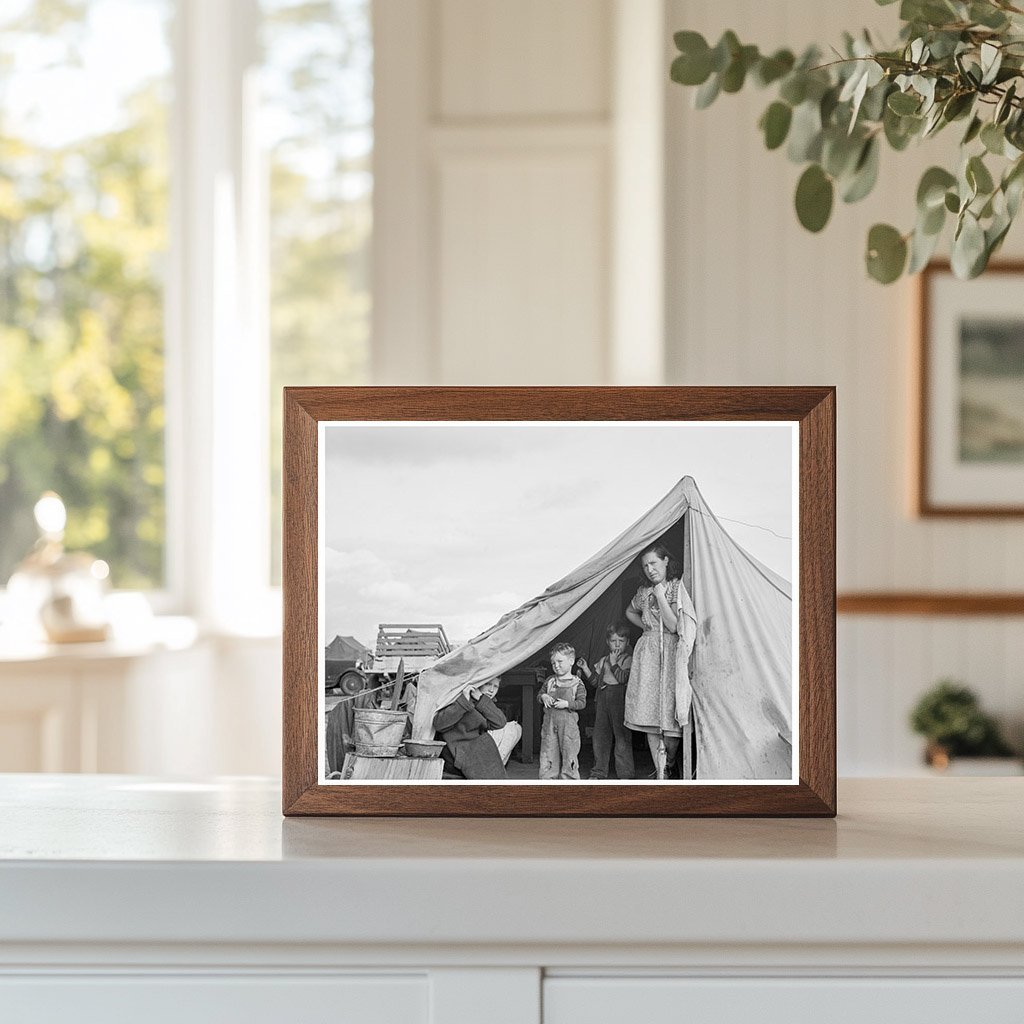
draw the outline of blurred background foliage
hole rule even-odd
[[[0,582],[4,581],[36,537],[30,509],[43,490],[56,489],[69,507],[68,547],[88,549],[108,562],[117,588],[158,588],[165,580],[164,274],[168,256],[173,0],[12,0],[0,15],[0,511]],[[268,574],[276,580],[280,550],[280,391],[285,384],[360,383],[367,376],[370,302],[369,255],[372,185],[372,43],[368,0],[263,0],[261,30],[263,53],[260,125],[267,163],[269,294],[252,297],[269,305],[270,538]],[[141,51],[133,59],[118,41],[130,36]],[[101,98],[82,109],[82,93]],[[56,108],[63,116],[37,116]]]
[[[0,21],[0,482],[4,527],[0,532],[0,579],[5,579],[36,538],[31,508],[43,490],[57,489],[69,508],[68,547],[88,549],[108,561],[118,587],[153,587],[163,582],[164,514],[164,379],[162,263],[167,245],[169,75],[165,69],[134,83],[115,122],[99,128],[100,115],[75,125],[72,91],[83,88],[93,55],[88,53],[89,3],[38,0],[17,6]],[[34,103],[55,102],[64,104],[67,118],[43,119]]]

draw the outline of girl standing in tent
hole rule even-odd
[[[636,644],[625,697],[625,723],[630,729],[646,733],[659,780],[676,763],[682,732],[681,724],[689,714],[689,681],[685,667],[693,641],[693,635],[682,609],[690,606],[689,600],[680,593],[682,586],[678,571],[665,545],[657,544],[645,550],[640,556],[640,564],[650,584],[639,588],[625,614],[632,623],[644,630]],[[682,624],[684,651],[679,651],[681,622],[686,619]]]

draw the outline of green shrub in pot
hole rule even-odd
[[[910,715],[910,724],[914,731],[927,739],[926,761],[937,766],[945,766],[951,757],[999,757],[1012,756],[1014,752],[1005,741],[995,720],[981,709],[977,696],[970,688],[951,680],[942,680],[922,696]]]

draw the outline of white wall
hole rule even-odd
[[[402,59],[405,81],[379,66],[376,374],[379,382],[580,383],[658,380],[691,384],[837,384],[839,391],[839,578],[841,590],[1020,590],[1024,535],[1020,522],[916,521],[909,510],[913,285],[906,281],[885,289],[867,280],[861,261],[867,228],[882,219],[909,227],[917,178],[956,140],[940,138],[904,154],[883,153],[882,185],[856,207],[840,204],[824,234],[811,237],[796,223],[791,196],[800,169],[762,147],[755,121],[770,99],[757,89],[719,98],[709,111],[692,110],[692,93],[667,82],[671,30],[695,27],[714,41],[725,27],[766,47],[836,41],[844,28],[872,27],[881,39],[894,37],[895,11],[865,0],[776,0],[528,0],[386,0],[378,4],[380,61]],[[840,770],[846,774],[895,774],[916,769],[920,744],[905,725],[908,711],[921,691],[946,674],[967,680],[1019,736],[1024,732],[1024,694],[1017,668],[1024,660],[1024,623],[1019,619],[843,618],[839,622]],[[650,121],[663,121],[654,143],[664,160],[650,160]],[[651,355],[650,337],[663,335],[665,352]],[[663,85],[644,92],[652,68]],[[1006,252],[1022,251],[1019,230]],[[640,223],[653,207],[658,225]]]
[[[661,334],[660,292],[635,300],[618,294],[614,247],[627,199],[615,190],[633,164],[617,159],[627,152],[650,165],[648,144],[660,145],[660,123],[646,124],[642,115],[661,104],[661,78],[652,77],[663,34],[660,3],[630,1],[650,58],[623,87],[616,70],[630,65],[615,59],[616,23],[626,5],[604,0],[386,0],[375,7],[376,79],[374,376],[379,383],[534,384],[600,383],[609,379],[617,354],[616,312],[629,307],[645,325],[644,374],[650,377]],[[660,276],[660,239],[648,223],[633,261],[646,259]],[[633,205],[631,224],[642,223],[648,212]],[[620,125],[635,142],[628,150],[619,143]]]
[[[913,284],[907,280],[886,289],[870,281],[863,270],[864,239],[871,223],[888,220],[909,230],[918,176],[929,163],[944,160],[955,133],[899,155],[885,151],[878,192],[854,207],[839,204],[827,229],[817,237],[804,232],[795,219],[791,198],[800,169],[779,152],[766,153],[755,124],[771,95],[755,89],[719,98],[708,111],[692,110],[692,90],[667,86],[667,356],[669,382],[692,384],[835,384],[838,388],[838,553],[840,590],[1020,591],[1024,564],[1024,525],[1019,521],[921,521],[909,514]],[[844,774],[895,774],[915,767],[921,745],[905,726],[908,711],[921,691],[943,676],[960,677],[976,688],[990,707],[1008,718],[1019,739],[1024,712],[1024,619],[841,618],[839,624],[839,767]],[[866,0],[778,0],[770,5],[744,0],[669,0],[669,29],[694,28],[715,41],[726,27],[766,48],[838,41],[842,28],[886,27],[876,38],[894,38],[895,8],[880,9]],[[1024,248],[1019,228],[1009,238],[1005,253],[1019,256]]]

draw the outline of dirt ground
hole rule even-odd
[[[645,737],[637,734],[634,738],[633,749],[637,780],[643,781],[654,772],[654,763]],[[524,764],[519,761],[520,749],[516,748],[506,768],[508,778],[523,781],[538,779],[539,769],[539,761],[536,757],[533,764]],[[580,753],[580,779],[587,779],[593,766],[593,751],[591,737],[584,737]],[[614,758],[611,758],[610,771],[614,779]]]

